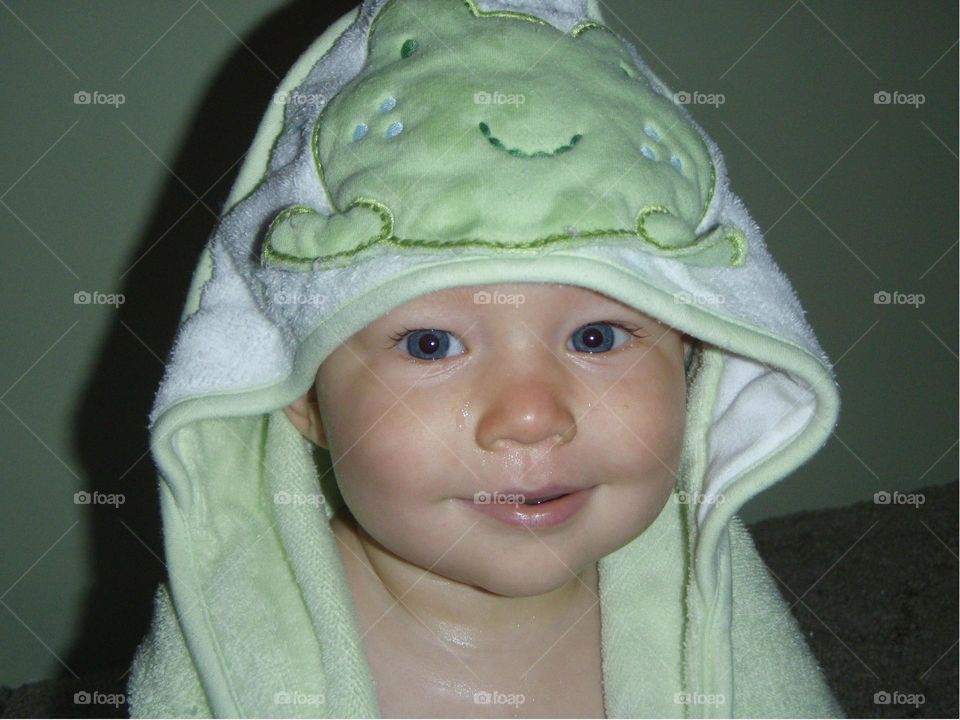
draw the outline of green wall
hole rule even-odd
[[[3,90],[0,180],[4,320],[0,434],[5,461],[0,492],[3,562],[0,566],[0,683],[10,685],[124,665],[150,619],[152,591],[164,574],[154,474],[147,450],[146,420],[195,263],[276,84],[303,49],[353,3],[106,0],[8,2],[0,10],[0,56]],[[692,112],[724,149],[735,188],[766,232],[770,249],[793,282],[824,347],[837,364],[843,407],[838,430],[821,452],[794,475],[746,507],[746,520],[870,499],[878,489],[907,489],[956,481],[957,304],[957,7],[951,2],[626,2],[605,2],[609,23],[633,40],[655,71],[676,90],[724,95],[723,105],[696,105]],[[874,304],[874,293],[882,290],[924,295],[922,306]],[[923,93],[922,106],[874,104],[875,92]],[[76,292],[123,293],[123,305],[76,304]],[[79,491],[124,495],[122,506],[76,504]],[[123,105],[74,103],[79,91],[124,95]]]

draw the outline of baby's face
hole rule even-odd
[[[653,522],[667,501],[678,473],[685,420],[684,354],[687,340],[681,333],[607,296],[576,286],[526,283],[449,289],[422,296],[390,312],[350,338],[322,363],[311,395],[301,399],[312,419],[309,428],[294,421],[305,435],[330,450],[339,489],[349,509],[367,534],[400,558],[445,577],[503,595],[522,596],[545,593],[567,583],[573,574],[633,540]],[[555,485],[572,494],[539,506],[513,505],[524,498],[503,496],[521,490],[528,500],[549,495]],[[486,292],[490,302],[475,302],[475,292]],[[490,503],[474,502],[484,492]]]

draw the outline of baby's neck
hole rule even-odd
[[[503,596],[447,578],[408,562],[389,551],[368,535],[344,506],[331,522],[351,585],[355,603],[364,605],[365,612],[358,612],[358,618],[375,618],[369,627],[359,628],[364,636],[376,625],[386,624],[378,631],[405,634],[429,642],[439,641],[463,655],[501,655],[512,647],[523,648],[527,653],[540,647],[545,652],[564,636],[574,632],[581,619],[592,617],[599,599],[596,563],[591,563],[576,576],[571,572],[567,583],[545,594],[521,597]]]

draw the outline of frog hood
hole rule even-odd
[[[565,283],[594,290],[631,305],[698,339],[688,365],[688,406],[682,464],[675,491],[654,524],[632,542],[599,560],[604,704],[607,716],[835,715],[840,710],[736,513],[746,501],[791,473],[821,448],[836,423],[840,397],[830,365],[791,286],[766,249],[762,232],[731,189],[720,149],[629,43],[609,28],[594,0],[368,0],[330,26],[293,65],[267,109],[222,215],[200,258],[165,373],[149,418],[152,456],[157,466],[168,579],[157,590],[153,622],[131,665],[128,697],[132,716],[377,717],[381,709],[329,518],[342,505],[331,457],[298,434],[282,409],[309,390],[321,362],[346,339],[397,306],[426,293],[450,287],[519,282]]]

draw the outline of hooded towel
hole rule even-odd
[[[842,712],[736,512],[752,497],[788,475],[821,447],[838,420],[839,396],[832,370],[788,281],[770,257],[760,230],[730,186],[719,149],[630,44],[609,29],[594,0],[367,0],[325,31],[292,67],[268,108],[221,217],[199,261],[167,368],[149,418],[152,456],[157,466],[168,578],[157,590],[152,627],[135,654],[127,692],[131,716],[379,717],[380,707],[330,520],[341,503],[328,454],[298,434],[282,410],[311,386],[320,363],[343,341],[396,306],[432,291],[455,286],[534,281],[578,285],[607,294],[697,338],[699,346],[690,366],[682,465],[674,493],[654,523],[633,541],[598,560],[604,708],[607,717],[840,716]]]

